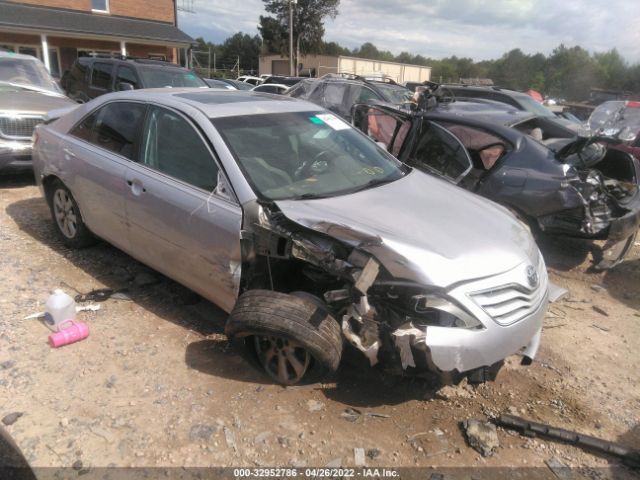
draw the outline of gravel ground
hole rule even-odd
[[[540,242],[553,281],[569,290],[569,297],[552,305],[547,316],[538,361],[526,368],[510,357],[495,382],[474,386],[440,387],[422,379],[395,377],[365,366],[356,356],[347,358],[336,375],[321,384],[283,388],[272,384],[231,348],[222,332],[226,315],[207,301],[104,243],[79,252],[66,249],[56,238],[46,205],[29,175],[0,177],[0,263],[3,274],[0,296],[0,417],[19,412],[24,414],[6,427],[34,466],[102,467],[107,466],[310,466],[341,465],[446,467],[451,466],[535,467],[554,478],[543,462],[553,457],[574,469],[575,478],[636,478],[612,456],[589,454],[575,447],[521,436],[498,428],[499,445],[492,456],[483,457],[468,445],[459,423],[470,418],[485,419],[501,413],[510,413],[640,448],[640,248],[637,243],[627,261],[608,273],[588,273],[590,242],[543,237]],[[42,310],[49,292],[58,286],[73,295],[99,288],[126,289],[130,300],[106,300],[98,311],[78,314],[90,325],[91,335],[83,341],[54,351],[46,342],[48,331],[39,320],[23,320],[26,315]]]

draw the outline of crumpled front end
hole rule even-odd
[[[565,208],[538,218],[538,222],[542,231],[593,239],[607,240],[600,257],[594,259],[595,269],[608,269],[618,264],[630,250],[640,226],[640,190],[639,186],[640,168],[637,161],[627,154],[610,149],[604,158],[592,169],[577,170],[574,176],[563,181],[557,193],[560,197]]]

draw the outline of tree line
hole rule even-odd
[[[576,101],[587,99],[591,88],[601,88],[640,94],[640,63],[629,64],[615,48],[603,53],[592,53],[582,47],[560,45],[547,56],[541,53],[527,54],[518,48],[513,49],[494,60],[475,61],[471,58],[454,56],[436,59],[404,51],[397,55],[389,51],[378,49],[373,43],[367,42],[352,50],[333,42],[324,42],[324,18],[334,18],[338,13],[339,0],[298,0],[294,12],[294,56],[309,54],[342,55],[427,66],[432,68],[431,81],[456,83],[463,79],[491,79],[495,85],[518,90],[535,89],[546,96]],[[263,0],[268,15],[260,16],[257,36],[239,32],[217,45],[198,38],[195,50],[215,54],[216,69],[239,69],[245,72],[257,72],[259,54],[279,54],[289,57],[289,3],[285,0]],[[202,65],[203,53],[198,58]]]

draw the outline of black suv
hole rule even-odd
[[[147,88],[172,87],[197,87],[208,88],[207,84],[194,72],[174,64],[162,61],[124,57],[95,57],[79,57],[74,63],[69,71],[65,74],[61,83],[68,96],[79,103],[84,103],[103,94],[117,91]]]
[[[350,122],[351,118],[351,109],[354,104],[364,104],[373,101],[380,101],[400,105],[411,100],[412,94],[409,90],[390,79],[378,80],[366,79],[360,76],[348,74],[328,74],[318,79],[309,78],[302,80],[288,90],[285,95],[309,101],[334,112]]]

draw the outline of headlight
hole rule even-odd
[[[477,319],[450,301],[437,295],[428,294],[426,295],[416,295],[412,297],[413,312],[410,315],[410,319],[415,327],[435,326],[472,329],[482,327],[482,323]]]

